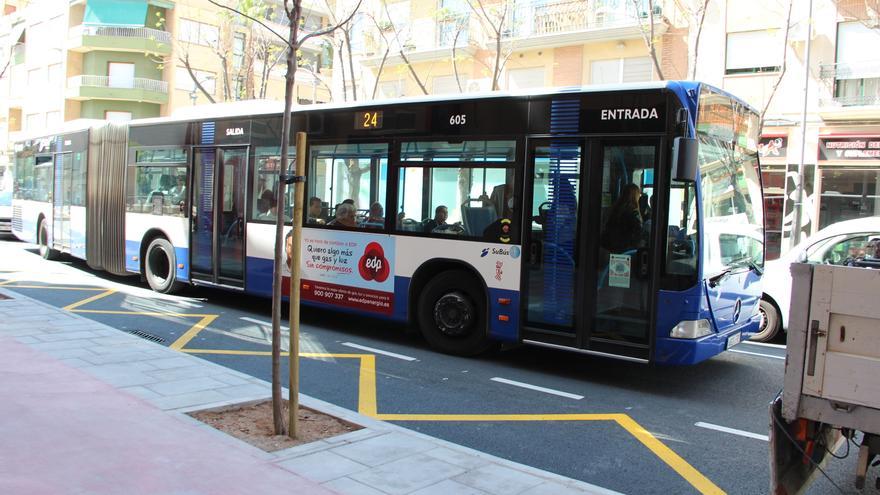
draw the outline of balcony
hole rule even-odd
[[[95,26],[80,25],[71,28],[68,34],[68,49],[77,52],[88,52],[94,50],[104,50],[130,52],[144,52],[168,55],[172,52],[172,38],[169,32],[145,27]]]
[[[872,119],[880,119],[880,60],[863,62],[857,64],[849,63],[825,64],[820,66],[820,78],[824,84],[826,93],[834,96],[819,99],[819,113],[826,120]]]
[[[505,39],[515,41],[518,48],[561,46],[575,42],[605,41],[637,38],[641,36],[639,22],[648,19],[647,6],[637,9],[629,2],[622,3],[601,1],[589,2],[582,0],[537,0],[516,6],[509,28],[504,33]],[[662,34],[665,29],[659,5],[654,7],[655,35]]]
[[[19,65],[25,63],[25,46],[23,43],[19,43],[12,46],[10,56],[11,61],[11,65]]]
[[[67,99],[78,100],[87,100],[94,99],[132,101],[159,104],[164,104],[168,102],[168,83],[164,81],[144,78],[132,78],[89,75],[81,75],[69,78],[65,95]]]

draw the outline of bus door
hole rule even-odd
[[[52,241],[55,249],[70,251],[70,205],[72,198],[72,153],[56,153],[54,159],[54,184],[53,207],[53,236]]]
[[[231,147],[227,148],[195,148],[193,153],[191,237],[191,275],[194,282],[202,281],[213,284],[240,287],[244,287],[244,256],[246,172],[248,157],[248,147]]]
[[[580,140],[544,139],[530,141],[526,186],[526,226],[523,294],[524,340],[640,360],[649,360],[652,301],[650,250],[652,244],[650,200],[654,190],[654,168],[659,140],[652,138],[637,140],[601,139]]]

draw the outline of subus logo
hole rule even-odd
[[[624,119],[628,120],[645,119],[659,119],[659,115],[656,108],[619,108],[617,109],[603,109],[601,112],[601,120],[615,120]]]
[[[390,268],[388,260],[384,257],[384,251],[379,243],[371,242],[366,246],[364,254],[360,259],[358,265],[359,272],[362,278],[368,281],[373,280],[380,283],[385,281],[388,277],[390,273]]]
[[[481,253],[481,257],[485,257],[487,256],[489,252],[489,248],[484,248]]]
[[[230,128],[226,129],[225,134],[227,136],[239,136],[244,135],[244,129],[240,127],[236,127],[238,128]]]

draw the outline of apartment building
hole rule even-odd
[[[258,99],[284,100],[285,45],[275,34],[205,0],[5,0],[1,4],[0,31],[0,65],[9,59],[9,65],[0,81],[0,142],[8,143],[26,135],[37,134],[78,118],[121,120],[169,115],[181,107],[233,100]],[[295,98],[299,104],[330,101],[329,77],[330,43],[316,37],[300,49]],[[249,12],[285,38],[289,24],[278,1],[262,3],[266,8]],[[323,0],[306,1],[303,31],[315,30],[327,25],[327,8]]]
[[[648,1],[615,0],[485,0],[481,9],[475,0],[365,0],[354,20],[350,33],[350,49],[337,50],[334,75],[335,94],[349,100],[482,91],[507,90],[653,80],[687,78],[687,21],[674,1],[656,0],[650,9]],[[338,2],[337,17],[344,15],[351,2]],[[657,61],[655,65],[648,48],[653,43]]]
[[[812,14],[808,10],[808,2],[793,1],[788,33],[788,44],[784,43],[790,0],[713,0],[706,18],[700,45],[700,52],[712,54],[724,53],[725,57],[710,56],[697,63],[697,78],[716,84],[744,98],[759,109],[767,108],[760,147],[764,176],[768,258],[790,249],[793,236],[797,198],[798,166],[803,151],[805,192],[800,238],[837,221],[880,214],[880,50],[880,22],[876,3],[859,0],[814,0]],[[800,125],[806,103],[806,133]],[[810,46],[808,72],[806,62],[808,39]],[[778,89],[767,107],[767,103],[778,81]]]

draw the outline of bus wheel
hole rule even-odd
[[[470,274],[460,269],[441,273],[428,282],[421,292],[418,303],[418,322],[423,335],[432,347],[445,353],[463,356],[472,356],[486,351],[492,344],[487,335],[486,328],[486,315],[484,297],[477,283]]]
[[[182,288],[182,284],[176,281],[176,262],[174,248],[168,240],[162,237],[158,237],[151,241],[146,251],[146,255],[144,261],[144,275],[151,289],[159,293],[170,294],[177,292]]]
[[[46,225],[46,221],[42,220],[39,225],[38,234],[39,253],[42,258],[48,260],[53,260],[57,259],[59,252],[48,245],[48,229]]]
[[[758,332],[751,336],[749,340],[760,342],[766,342],[771,340],[776,336],[780,329],[781,321],[779,313],[773,303],[762,298],[759,304],[759,311],[761,318],[760,326]]]

